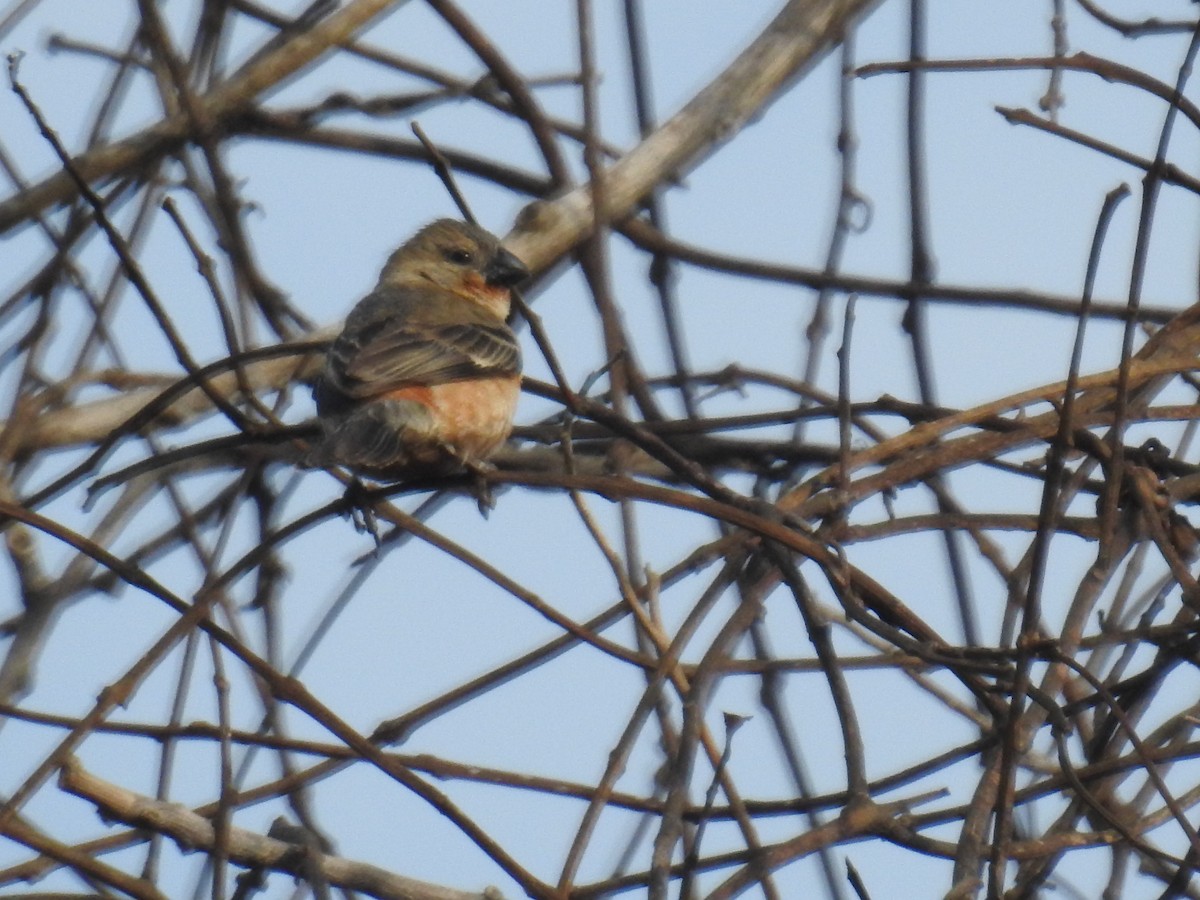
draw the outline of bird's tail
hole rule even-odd
[[[313,467],[345,466],[357,471],[372,473],[396,472],[407,467],[420,467],[442,461],[443,455],[433,436],[435,429],[431,413],[425,405],[406,399],[385,399],[355,407],[349,413],[323,420],[324,431],[320,438],[314,441],[306,457],[306,463]]]

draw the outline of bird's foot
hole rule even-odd
[[[441,443],[440,448],[445,457],[469,476],[468,491],[475,499],[481,515],[485,518],[496,505],[490,477],[495,470],[494,466],[481,459],[466,455],[460,449],[449,443]]]
[[[375,508],[375,501],[369,494],[367,488],[359,478],[353,476],[345,491],[344,498],[348,505],[348,515],[357,532],[370,534],[374,541],[377,550],[382,542],[379,530],[379,523]]]
[[[496,505],[495,497],[490,477],[495,470],[495,466],[480,460],[464,460],[463,465],[470,478],[470,492],[475,499],[481,516],[487,518],[489,513]]]

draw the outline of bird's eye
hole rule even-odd
[[[459,248],[454,248],[444,251],[444,257],[451,262],[464,265],[473,262],[473,256],[471,252],[467,250]]]

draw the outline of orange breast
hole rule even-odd
[[[439,439],[453,446],[464,456],[475,459],[485,459],[501,446],[509,435],[519,395],[520,377],[515,376],[460,381],[423,388],[413,389],[427,392],[429,400],[409,397],[428,406],[433,414]]]
[[[432,405],[432,391],[429,386],[417,385],[395,389],[382,395],[377,399],[385,399],[408,400],[416,402],[428,407]]]

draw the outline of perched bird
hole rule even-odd
[[[312,465],[343,465],[358,473],[385,481],[448,472],[486,460],[508,438],[519,393],[521,359],[515,335],[506,323],[511,301],[510,288],[528,276],[528,269],[491,234],[475,225],[443,218],[425,226],[388,258],[375,289],[355,306],[330,349],[314,390],[321,432],[308,458]]]

